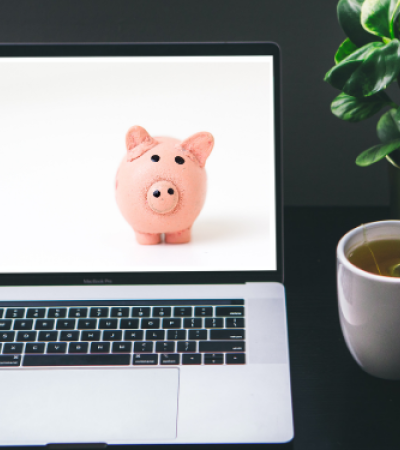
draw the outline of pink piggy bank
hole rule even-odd
[[[213,136],[207,132],[197,133],[183,141],[168,137],[151,137],[145,129],[139,126],[134,126],[128,130],[126,137],[127,153],[124,157],[119,167],[116,178],[116,200],[123,216],[132,227],[135,232],[138,243],[146,245],[157,244],[161,242],[161,235],[165,234],[165,243],[186,243],[190,241],[192,225],[202,209],[206,194],[206,180],[205,163],[214,145]]]

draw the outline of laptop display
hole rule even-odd
[[[0,202],[2,213],[0,232],[2,236],[0,274],[100,273],[270,271],[277,270],[275,142],[273,57],[264,55],[240,56],[216,56],[78,57],[4,57],[0,59],[0,118],[2,125],[0,137]],[[121,161],[127,158],[126,135],[131,126],[141,126],[153,137],[171,137],[182,141],[199,132],[208,132],[214,137],[214,147],[205,164],[207,183],[205,204],[193,225],[191,240],[186,244],[139,245],[131,226],[123,217],[116,202],[116,174]],[[152,149],[142,157],[150,159]],[[131,183],[135,185],[134,172]]]

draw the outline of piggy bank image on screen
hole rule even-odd
[[[191,227],[200,213],[205,201],[207,183],[205,168],[206,161],[212,150],[214,143],[214,137],[209,132],[199,132],[182,141],[169,137],[151,137],[145,129],[139,126],[133,126],[128,131],[126,137],[126,147],[127,151],[117,171],[115,187],[117,204],[123,216],[135,231],[137,242],[144,245],[151,245],[160,243],[164,234],[166,243],[175,244],[180,244],[189,242],[191,238]]]

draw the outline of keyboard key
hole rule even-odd
[[[37,333],[36,331],[18,331],[16,341],[21,342],[32,342],[36,341],[36,337]]]
[[[134,342],[134,352],[137,353],[149,353],[153,352],[153,342],[136,342],[138,341]]]
[[[61,331],[60,336],[60,341],[78,341],[79,339],[79,331]]]
[[[139,319],[121,319],[120,324],[120,329],[135,329],[139,328]]]
[[[160,364],[163,365],[178,365],[180,362],[180,355],[178,354],[163,354],[161,355]]]
[[[0,355],[0,367],[5,367],[20,366],[21,362],[21,356],[17,355]]]
[[[111,308],[111,317],[129,317],[129,308],[127,307],[115,307]]]
[[[91,345],[90,349],[90,353],[109,353],[110,349],[110,342],[92,342]]]
[[[141,341],[143,340],[143,330],[138,330],[132,331],[128,330],[124,332],[124,340],[127,341],[127,340],[132,341],[136,340]]]
[[[133,307],[132,309],[131,316],[134,317],[150,317],[150,307]]]
[[[127,341],[143,341],[143,330],[139,330],[131,331],[127,330],[124,334],[124,340]]]
[[[50,308],[48,312],[48,318],[65,318],[67,313],[67,309],[65,308]]]
[[[47,332],[45,331],[41,331],[39,332],[38,341],[50,342],[53,341],[57,341],[58,333],[57,331],[51,331]]]
[[[174,307],[174,317],[191,317],[192,315],[192,307]]]
[[[215,329],[211,329],[210,332],[210,340],[219,340],[240,339],[244,339],[245,337],[245,330],[241,329],[218,329],[220,330]]]
[[[157,365],[158,363],[158,354],[134,354],[133,357],[133,364],[136,365]]]
[[[245,355],[244,353],[241,353],[237,354],[227,354],[225,355],[226,359],[225,358],[226,364],[245,364]]]
[[[171,307],[153,307],[153,317],[170,317],[171,315]]]
[[[81,341],[100,341],[100,336],[101,332],[99,331],[82,331],[81,334]]]
[[[185,318],[184,321],[184,328],[202,328],[202,320],[204,319],[198,318]]]
[[[156,350],[154,350],[158,353],[173,353],[175,350],[175,342],[171,341],[169,342],[156,342]]]
[[[56,329],[59,330],[71,330],[75,329],[76,321],[76,319],[58,319],[56,325]]]
[[[131,353],[132,349],[132,342],[113,342],[112,347],[112,353]]]
[[[109,316],[109,308],[107,307],[94,307],[90,308],[90,317],[95,318],[105,318]]]
[[[181,328],[182,326],[182,319],[178,318],[172,318],[168,319],[163,319],[162,324],[162,328],[167,329],[172,329]]]
[[[88,313],[88,308],[70,308],[68,316],[70,318],[86,318]]]
[[[84,329],[95,330],[97,327],[97,320],[95,319],[79,319],[77,328],[80,330],[86,330]]]
[[[29,318],[36,318],[36,319],[45,317],[45,312],[46,312],[45,308],[30,308],[27,310],[27,314],[26,317]]]
[[[187,352],[192,353],[196,351],[196,342],[194,341],[186,341],[184,342],[178,342],[177,345],[177,352]]]
[[[186,340],[186,330],[168,330],[167,333],[167,339],[170,340]]]
[[[23,348],[24,344],[20,343],[6,343],[5,345],[4,343],[3,354],[20,354],[23,352]]]
[[[88,351],[88,343],[86,342],[71,342],[69,345],[68,349],[68,353],[87,353]]]
[[[194,313],[195,317],[212,317],[213,315],[213,308],[211,307],[195,307],[195,311]]]
[[[204,357],[204,364],[210,365],[219,364],[223,364],[223,354],[205,354]]]
[[[201,363],[201,354],[182,354],[182,364],[185,365],[200,365]]]
[[[6,312],[6,318],[23,318],[25,315],[25,309],[23,308],[8,308]]]
[[[53,330],[54,328],[55,323],[55,319],[37,319],[35,325],[35,330]]]
[[[2,318],[4,313],[4,309],[2,308],[0,308],[0,318]]]
[[[67,345],[67,343],[63,342],[49,342],[47,345],[47,353],[66,353]]]
[[[189,339],[192,340],[206,340],[207,338],[207,330],[189,330]]]
[[[206,318],[205,321],[205,328],[223,328],[223,319],[221,318]]]
[[[105,330],[103,333],[103,341],[121,341],[122,339],[122,331],[120,330]]]
[[[0,342],[12,342],[14,341],[15,333],[14,331],[7,331],[5,332],[0,332]]]
[[[158,318],[154,319],[142,319],[141,322],[141,328],[146,329],[159,329],[160,327],[160,319],[156,319]]]
[[[234,317],[243,317],[244,315],[244,307],[242,306],[217,306],[216,309],[216,316],[219,317],[227,317],[225,316]]]
[[[226,328],[242,328],[245,326],[244,323],[244,318],[226,318],[225,320],[225,324]]]
[[[70,354],[66,355],[25,355],[23,362],[23,366],[100,366],[129,365],[131,356],[127,354],[95,354],[75,355]]]
[[[16,330],[31,330],[33,326],[33,319],[17,319],[14,321],[14,325],[13,329]]]
[[[11,319],[2,319],[4,320],[0,320],[0,333],[3,330],[9,330],[11,329],[12,321]]]
[[[98,328],[101,329],[114,329],[118,328],[118,319],[100,319]]]
[[[221,352],[245,352],[245,342],[232,340],[233,341],[199,341],[199,352],[203,353],[204,352],[216,353]]]
[[[165,330],[147,330],[146,333],[146,340],[164,340],[165,338]]]
[[[43,343],[27,343],[25,347],[25,353],[42,354],[45,352],[45,344]]]

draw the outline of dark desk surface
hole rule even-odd
[[[285,282],[287,298],[292,386],[295,432],[294,450],[301,450],[373,450],[400,449],[400,382],[380,380],[364,373],[353,360],[345,344],[339,324],[336,291],[336,267],[335,252],[338,241],[343,234],[362,223],[389,219],[389,210],[385,208],[344,207],[326,208],[301,208],[287,207],[285,211],[285,253]]]

